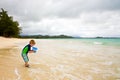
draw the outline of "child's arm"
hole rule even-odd
[[[31,50],[29,51],[27,52],[29,53],[34,53],[36,51]]]

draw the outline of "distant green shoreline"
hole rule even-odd
[[[73,38],[75,37],[64,35],[57,35],[53,36],[45,35],[22,35],[24,36],[20,36],[20,38],[33,38],[40,39],[44,39],[57,38]]]
[[[42,39],[120,39],[120,37],[76,37],[64,35],[56,35],[52,36],[48,35],[23,35],[19,37],[22,38],[29,38]]]

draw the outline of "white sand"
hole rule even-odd
[[[18,42],[23,40],[15,38],[10,38],[0,37],[0,48],[6,48],[10,47],[17,46],[16,43],[18,43]]]

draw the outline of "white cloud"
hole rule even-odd
[[[38,34],[48,34],[52,35],[59,34],[63,34],[77,36],[87,37],[92,36],[90,37],[101,36],[118,36],[120,33],[120,25],[119,27],[120,23],[119,24],[120,20],[120,14],[117,12],[113,12],[110,11],[106,12],[97,12],[87,13],[83,13],[79,16],[81,17],[75,18],[45,18],[40,21],[41,22],[35,23],[28,23],[31,24],[27,26],[31,26],[28,31],[28,28],[26,28],[26,32],[27,32],[26,34],[36,33],[36,34],[40,33]],[[31,31],[33,32],[30,32]]]

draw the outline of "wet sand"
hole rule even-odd
[[[109,46],[111,47],[106,46],[96,45],[87,45],[78,41],[64,40],[58,40],[46,39],[36,40],[36,45],[38,48],[39,49],[37,53],[29,54],[29,60],[30,58],[29,65],[30,63],[30,68],[28,68],[24,67],[24,63],[21,57],[21,51],[24,46],[29,42],[29,39],[23,39],[25,40],[18,39],[14,39],[12,43],[9,44],[11,45],[6,45],[3,49],[1,46],[0,51],[0,80],[120,80],[120,47],[115,47]],[[4,40],[4,41],[7,40],[6,42],[9,40],[5,39]]]

